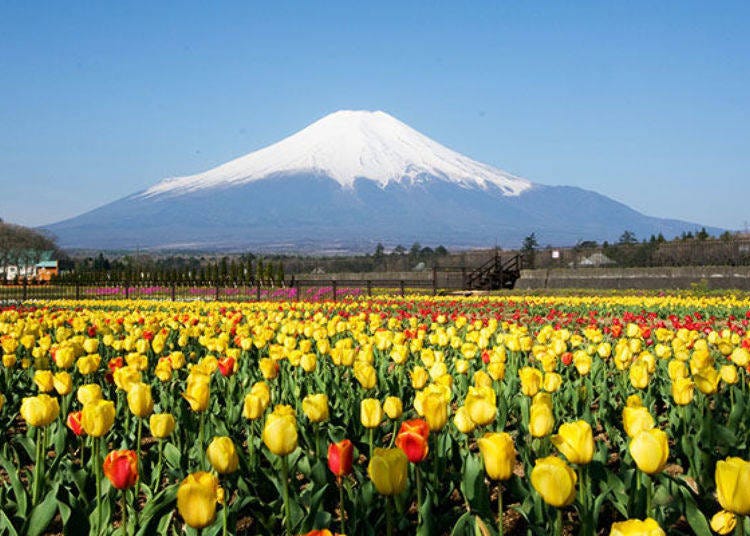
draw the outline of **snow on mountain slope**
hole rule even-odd
[[[142,193],[141,197],[151,197],[163,194],[176,195],[217,187],[233,186],[258,180],[277,174],[308,172],[328,176],[347,188],[352,188],[357,178],[369,179],[384,187],[389,184],[412,180],[419,181],[422,175],[440,179],[465,187],[485,189],[491,185],[499,187],[504,195],[515,196],[532,187],[531,182],[462,155],[430,139],[383,111],[338,111],[323,118],[294,134],[274,144],[200,174],[163,180]]]

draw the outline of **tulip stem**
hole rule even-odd
[[[502,485],[500,481],[498,481],[498,535],[503,536],[503,508],[502,489]]]
[[[248,426],[248,447],[249,463],[251,470],[255,464],[254,439],[254,422],[255,421],[251,420]]]
[[[393,527],[392,496],[386,496],[386,508],[387,530],[387,536],[392,536],[393,532]]]
[[[199,421],[199,432],[198,445],[200,453],[199,462],[201,470],[205,465],[205,460],[204,437],[204,412],[200,412]]]
[[[228,505],[225,503],[223,506],[222,530],[222,532],[223,536],[227,536],[228,514]]]
[[[346,516],[344,504],[344,491],[342,482],[341,477],[337,477],[337,481],[339,490],[340,524],[341,534],[344,535],[346,534]]]
[[[34,478],[32,493],[32,506],[36,506],[39,497],[42,472],[43,456],[42,451],[43,453],[42,437],[41,428],[37,427],[36,430],[36,451],[35,455]]]
[[[156,469],[155,490],[159,490],[158,489],[161,483],[161,477],[163,461],[163,446],[164,440],[159,438],[158,443],[158,460]]]
[[[102,525],[102,512],[101,489],[101,473],[100,450],[100,439],[97,437],[93,437],[93,451],[92,462],[94,465],[96,484],[97,517],[97,530],[96,534],[100,534]]]
[[[649,475],[644,473],[644,477],[646,480],[645,484],[646,490],[646,517],[652,517],[652,503],[653,487],[653,483]]]
[[[421,472],[418,464],[414,464],[415,469],[417,494],[417,500],[418,522],[418,526],[422,526],[422,483]]]
[[[123,533],[126,536],[129,534],[128,528],[127,502],[126,500],[126,489],[123,489],[121,496],[121,509]]]
[[[283,498],[285,509],[285,528],[287,536],[291,536],[292,533],[291,528],[291,507],[289,499],[289,486],[288,482],[289,474],[289,470],[287,456],[282,456],[281,460],[283,485]]]
[[[744,536],[744,526],[745,516],[738,516],[735,532],[735,536]]]
[[[374,434],[374,428],[369,428],[368,445],[369,443],[369,458],[372,459],[373,455]]]
[[[562,514],[562,510],[560,508],[556,508],[556,512],[555,531],[556,536],[562,536],[563,532]]]

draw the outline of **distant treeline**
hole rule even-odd
[[[184,281],[240,281],[278,286],[293,276],[314,273],[406,271],[430,269],[450,254],[444,246],[425,247],[415,242],[408,250],[400,244],[387,253],[383,244],[378,244],[373,253],[346,256],[258,255],[249,252],[244,254],[220,256],[198,255],[173,255],[167,256],[143,253],[109,257],[100,252],[97,256],[73,258],[72,265],[59,276],[58,280],[135,280],[142,279],[159,282]]]

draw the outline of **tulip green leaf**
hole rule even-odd
[[[33,508],[30,515],[25,533],[28,536],[38,536],[42,534],[48,526],[58,509],[56,494],[57,494],[58,485],[56,484],[46,495],[43,501]]]

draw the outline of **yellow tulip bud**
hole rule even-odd
[[[426,369],[420,366],[416,366],[410,373],[411,382],[412,386],[415,390],[419,390],[423,388],[426,384],[430,377],[430,376]]]
[[[549,372],[544,374],[543,381],[543,389],[548,392],[555,392],[559,389],[562,384],[562,377],[560,374],[553,372]]]
[[[328,420],[329,416],[329,402],[327,394],[312,394],[305,397],[302,402],[302,407],[303,411],[309,420],[314,423],[318,423]]]
[[[508,433],[503,432],[501,433],[487,433],[477,441],[484,462],[485,470],[489,478],[493,480],[507,480],[513,475],[513,469],[516,459],[516,453],[512,438]]]
[[[643,363],[637,362],[631,365],[629,372],[630,384],[637,389],[645,389],[648,385],[650,379],[647,366]]]
[[[541,387],[543,376],[541,371],[532,367],[524,367],[519,370],[519,374],[521,381],[521,390],[524,395],[532,397],[538,392]]]
[[[196,412],[205,412],[208,407],[210,399],[210,389],[209,385],[210,377],[203,374],[195,374],[191,373],[187,379],[185,390],[182,395],[188,402],[192,410]]]
[[[22,417],[29,426],[42,427],[46,426],[53,422],[59,414],[60,409],[58,399],[45,394],[41,394],[33,397],[23,397],[20,412]]]
[[[591,427],[588,422],[581,420],[573,422],[561,424],[557,434],[551,437],[551,441],[560,452],[567,458],[569,462],[579,465],[587,464],[592,460],[594,452],[594,446],[593,433]]]
[[[676,405],[686,405],[691,403],[694,397],[694,385],[693,381],[686,377],[684,378],[677,378],[672,381],[671,386],[671,394]]]
[[[53,373],[48,370],[38,370],[34,372],[33,380],[37,387],[40,392],[45,393],[52,391],[54,388],[54,382]]]
[[[114,423],[115,417],[115,409],[113,401],[98,399],[90,402],[84,405],[82,410],[81,423],[85,432],[92,437],[102,437],[110,430]]]
[[[279,366],[277,362],[270,358],[266,357],[260,359],[258,363],[260,369],[263,376],[265,380],[271,380],[275,379],[278,375],[279,371]]]
[[[144,383],[140,382],[132,385],[127,394],[127,400],[130,411],[136,416],[140,418],[144,418],[148,416],[153,412],[154,404],[151,391],[151,387]]]
[[[496,381],[500,381],[504,379],[506,371],[506,366],[504,362],[494,361],[496,362],[490,362],[487,367],[487,372],[492,380]]]
[[[629,448],[630,453],[639,469],[645,473],[650,474],[655,474],[661,472],[666,465],[669,453],[668,439],[666,433],[659,429],[650,429],[642,431],[633,438],[630,443]]]
[[[473,387],[469,387],[464,405],[469,413],[470,418],[479,426],[487,425],[494,421],[497,413],[497,404],[495,391],[488,387],[483,387],[479,388]]]
[[[422,401],[422,412],[424,417],[428,424],[431,431],[437,431],[442,429],[446,424],[448,417],[448,404],[444,397],[435,392],[429,392],[424,397]]]
[[[90,354],[90,355],[79,357],[76,363],[77,367],[79,371],[82,375],[87,375],[92,373],[98,370],[101,360],[100,354]]]
[[[722,510],[713,515],[710,522],[711,529],[719,534],[724,535],[732,533],[737,525],[737,519],[734,513]]]
[[[642,521],[638,519],[631,519],[626,521],[613,523],[611,527],[610,536],[665,536],[665,533],[654,519],[647,518]]]
[[[379,400],[372,398],[366,398],[361,401],[360,408],[360,416],[361,424],[366,428],[375,428],[379,426],[383,417],[383,410]]]
[[[54,375],[53,380],[53,384],[56,392],[60,395],[65,395],[69,394],[72,390],[73,384],[72,379],[69,373],[65,371],[60,371]]]
[[[403,407],[402,400],[395,396],[388,396],[383,405],[383,409],[385,413],[389,419],[394,420],[400,418],[403,412]]]
[[[162,439],[171,435],[175,427],[175,419],[173,415],[169,413],[162,413],[158,414],[152,414],[149,420],[149,425],[152,436],[158,439]]]
[[[718,385],[721,378],[718,371],[712,367],[708,367],[703,369],[702,369],[693,375],[693,380],[697,388],[704,394],[708,395],[717,393]]]
[[[545,437],[551,433],[554,428],[555,421],[554,418],[551,405],[544,403],[535,403],[530,406],[529,431],[532,437]]]
[[[116,369],[113,374],[114,381],[117,388],[127,393],[134,384],[141,382],[141,375],[139,370],[135,367],[128,365]]]
[[[177,507],[178,511],[187,525],[196,529],[201,529],[213,523],[216,516],[216,507],[219,496],[219,485],[218,478],[209,472],[196,472],[185,478],[178,487],[177,498]]]
[[[248,393],[244,398],[243,409],[243,415],[246,419],[253,420],[260,418],[265,411],[266,407],[263,403],[263,399],[260,397],[252,393]]]
[[[622,412],[623,424],[626,434],[631,438],[635,437],[639,433],[644,430],[652,429],[655,425],[654,419],[646,407],[640,406],[638,407],[625,407]]]
[[[464,434],[468,434],[474,431],[476,424],[471,418],[468,411],[465,406],[462,406],[457,409],[453,421],[458,431]]]
[[[102,392],[101,387],[97,384],[84,384],[78,388],[77,393],[77,398],[79,402],[83,405],[85,405],[96,400],[102,399]]]
[[[304,353],[300,359],[300,365],[305,372],[308,373],[315,371],[317,364],[317,359],[316,354],[310,353]]]
[[[473,376],[473,382],[476,387],[481,387],[485,386],[488,387],[492,387],[492,382],[493,382],[492,378],[488,374],[488,373],[483,370],[477,370]]]
[[[732,385],[738,382],[739,380],[738,372],[736,366],[732,364],[722,365],[720,369],[720,374],[722,381],[729,385]]]
[[[262,438],[267,448],[273,453],[279,456],[284,456],[289,454],[297,448],[298,436],[296,418],[293,410],[290,406],[284,405],[280,405],[275,407],[273,412],[267,416],[262,434]]]
[[[717,462],[715,473],[715,479],[717,494],[717,498],[722,508],[727,511],[739,515],[746,515],[750,514],[750,488],[747,484],[750,480],[750,462],[737,457],[730,457]]]
[[[399,448],[394,448],[386,449],[376,448],[368,465],[368,474],[375,487],[379,493],[386,496],[399,494],[405,490],[407,482],[408,459],[405,453]]]
[[[375,368],[369,363],[362,361],[357,361],[354,365],[353,371],[356,379],[364,389],[373,389],[377,384],[377,374]]]
[[[271,393],[270,388],[266,382],[261,381],[255,383],[251,388],[250,393],[260,398],[263,404],[264,410],[267,408],[271,401]]]
[[[576,494],[577,475],[572,468],[559,458],[554,456],[550,456],[536,460],[535,465],[531,472],[530,479],[533,487],[545,502],[555,507],[560,508],[570,505],[574,501]]]
[[[213,468],[220,474],[229,474],[234,472],[238,469],[239,459],[234,444],[230,438],[226,436],[219,436],[213,438],[206,451],[206,457]]]

